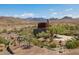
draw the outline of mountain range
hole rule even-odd
[[[0,16],[0,20],[23,20],[36,21],[44,21],[48,20],[45,18],[31,18],[33,17],[28,18],[24,18],[12,17]],[[52,18],[54,17],[48,19],[49,20],[79,20],[79,18],[74,18],[67,16],[64,17],[60,19],[56,18]]]

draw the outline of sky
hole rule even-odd
[[[54,17],[57,18],[61,18],[65,16],[69,16],[74,18],[79,17],[79,4],[0,4],[0,16],[6,16],[19,17],[24,18],[33,17],[37,17],[50,18]]]

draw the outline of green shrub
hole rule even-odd
[[[77,45],[79,48],[79,40],[77,40]]]
[[[32,39],[31,42],[33,45],[38,46],[42,48],[44,47],[44,42],[40,41],[39,40],[35,38],[36,39]]]
[[[3,28],[2,33],[6,33],[7,31],[8,30],[4,29]]]
[[[9,41],[1,37],[0,38],[0,44],[3,44],[8,45],[9,43]]]
[[[77,48],[78,47],[77,43],[78,44],[76,40],[68,40],[66,43],[66,48],[71,49]]]
[[[72,35],[76,34],[76,30],[77,31],[79,31],[79,25],[73,24],[54,24],[52,25],[47,29],[51,32],[49,33],[56,34],[68,35]],[[78,33],[79,32],[77,32],[77,33]]]
[[[40,32],[42,33],[38,33],[37,36],[37,37],[41,37],[48,38],[49,37],[49,33],[47,32]]]
[[[37,45],[36,46],[39,44],[39,40],[35,39],[31,39],[33,40],[31,41],[33,45]]]
[[[57,44],[56,46],[56,43],[51,43],[47,46],[50,48],[56,48]]]
[[[44,43],[40,41],[38,46],[42,48],[44,47]]]

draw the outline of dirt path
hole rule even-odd
[[[59,50],[55,51],[49,50],[45,48],[35,47],[37,46],[33,47],[29,49],[23,49],[19,48],[14,51],[16,55],[79,55],[79,47],[78,49],[74,49],[70,50],[66,49],[62,52],[64,53],[59,53]]]
[[[69,49],[67,53],[65,54],[68,55],[79,55],[79,48],[75,48],[77,49]]]
[[[61,55],[61,53],[58,52],[58,51],[53,51],[45,48],[40,48],[40,47],[35,46],[30,48],[30,49],[22,49],[22,48],[18,48],[16,50],[13,51],[16,55]],[[63,53],[62,54],[63,54]]]

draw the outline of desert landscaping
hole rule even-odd
[[[19,18],[9,17],[0,17],[0,55],[79,55],[79,50],[78,52],[79,48],[79,21],[78,19],[74,20],[67,17],[65,17],[59,20],[54,20],[46,19],[46,21],[36,21],[27,19],[27,20]]]

